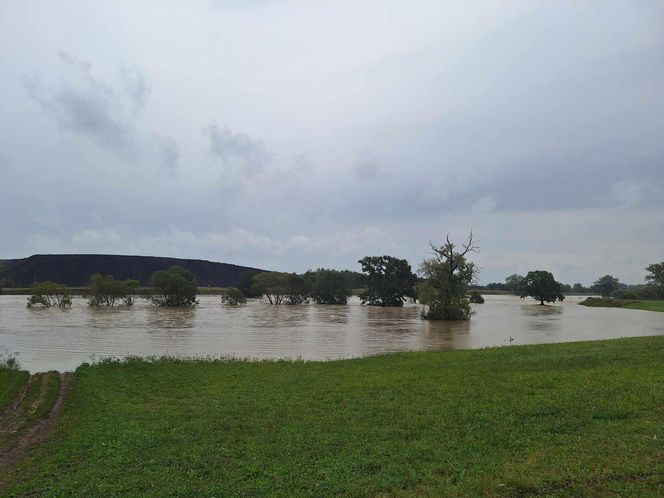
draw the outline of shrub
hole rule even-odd
[[[473,303],[479,304],[483,304],[485,301],[482,295],[481,295],[479,291],[473,290],[470,294],[470,302]]]
[[[269,303],[274,305],[287,304],[295,305],[305,302],[309,296],[308,287],[304,279],[296,274],[292,274],[279,272],[264,272],[254,276],[254,287],[257,292],[266,297]]]
[[[90,277],[88,284],[85,290],[85,295],[88,299],[88,305],[98,307],[113,307],[119,301],[128,306],[133,306],[135,299],[134,297],[140,285],[140,281],[128,279],[123,281],[116,280],[111,276],[104,276],[98,273]]]
[[[150,278],[150,284],[151,290],[148,296],[152,303],[161,307],[169,307],[192,306],[197,304],[196,298],[197,286],[195,276],[190,272],[178,266],[174,266],[166,270],[155,271]]]
[[[48,281],[44,281],[33,285],[31,289],[31,293],[27,303],[27,308],[40,307],[57,307],[63,309],[71,307],[72,303],[72,292],[66,285],[59,283]]]
[[[17,354],[11,353],[7,353],[0,350],[0,369],[11,370],[20,370],[21,367],[16,355]]]
[[[618,308],[623,307],[629,304],[637,303],[638,301],[619,299],[589,297],[579,303],[581,305],[591,307],[614,307]]]
[[[639,296],[638,296],[636,291],[630,290],[617,290],[612,293],[612,297],[617,299],[628,300],[635,300],[639,299]]]
[[[240,289],[234,288],[229,288],[222,291],[221,296],[221,304],[234,305],[242,304],[246,303],[247,299],[244,293]]]

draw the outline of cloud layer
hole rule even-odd
[[[80,1],[54,6],[25,2],[0,5],[0,210],[0,258],[21,257],[38,252],[104,252],[193,257],[293,271],[319,266],[358,269],[357,260],[367,254],[387,253],[408,258],[415,267],[428,253],[428,241],[439,242],[447,232],[461,240],[472,227],[480,239],[483,283],[535,268],[553,269],[560,281],[587,283],[609,272],[628,282],[642,282],[644,265],[664,259],[664,140],[664,76],[661,2],[487,2],[481,3],[421,1],[416,6],[375,0],[367,2],[326,1],[311,3],[284,1],[171,4],[168,9],[154,1],[115,4],[112,17],[104,7]],[[86,24],[74,22],[84,13]]]

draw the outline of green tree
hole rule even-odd
[[[179,266],[173,266],[166,270],[155,271],[150,278],[150,285],[151,289],[148,297],[155,305],[163,307],[169,307],[192,306],[196,304],[197,283],[194,274],[186,270]]]
[[[524,280],[520,296],[522,299],[529,296],[540,301],[541,306],[546,302],[564,301],[564,297],[560,289],[560,283],[556,281],[552,273],[547,271],[540,271],[529,271]]]
[[[257,291],[254,285],[254,276],[263,272],[257,271],[250,271],[245,272],[241,275],[236,287],[248,298],[256,298],[261,296],[261,293]]]
[[[72,291],[64,284],[48,281],[44,281],[33,285],[31,289],[31,293],[27,303],[27,308],[40,307],[58,307],[63,309],[71,307],[72,303]]]
[[[111,276],[104,276],[98,273],[91,276],[85,289],[84,294],[88,299],[88,305],[96,307],[113,307],[116,303],[121,302],[128,306],[133,306],[135,299],[134,297],[140,285],[140,281],[129,279],[122,281],[116,280]]]
[[[648,273],[645,278],[648,283],[656,288],[658,292],[661,296],[664,296],[664,261],[658,263],[654,263],[649,265],[645,268]]]
[[[585,293],[589,290],[580,283],[575,283],[572,288],[573,292],[578,293]]]
[[[224,304],[233,305],[246,304],[247,298],[243,292],[240,289],[231,287],[232,288],[224,289],[221,293],[221,303]]]
[[[266,297],[269,303],[274,305],[289,304],[293,305],[305,302],[309,294],[308,287],[304,278],[293,273],[275,272],[265,272],[253,276],[254,285],[254,289],[262,295]]]
[[[342,305],[347,304],[348,297],[352,292],[345,273],[340,271],[328,269],[319,269],[314,272],[310,271],[305,274],[304,278],[310,280],[311,296],[318,304],[325,304]]]
[[[593,291],[599,293],[603,297],[609,297],[616,291],[620,288],[620,284],[618,279],[610,275],[606,275],[601,277],[595,281],[592,287]]]
[[[476,252],[478,247],[473,240],[472,231],[467,240],[459,250],[447,235],[445,243],[439,247],[431,245],[435,257],[423,261],[420,267],[420,273],[425,279],[418,290],[418,296],[421,303],[425,305],[424,319],[436,320],[466,320],[470,318],[471,312],[468,288],[476,279],[479,270],[474,263],[468,261],[467,257],[470,252]]]
[[[519,295],[521,290],[522,285],[524,280],[524,276],[517,274],[513,274],[504,279],[507,286],[515,295]]]
[[[367,290],[360,296],[362,304],[366,304],[378,306],[402,306],[406,297],[416,298],[415,286],[417,278],[407,260],[385,255],[383,256],[367,256],[359,260],[362,270],[367,277]]]
[[[123,297],[124,305],[131,306],[135,303],[135,299],[139,292],[140,286],[140,281],[135,279],[124,279],[125,294]]]

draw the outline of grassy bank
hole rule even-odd
[[[664,312],[664,300],[654,300],[650,301],[640,301],[633,303],[628,304],[624,306],[625,308],[632,309],[644,310],[649,311],[655,311]]]
[[[80,496],[334,496],[396,495],[401,496],[569,496],[661,496],[664,492],[664,336],[607,341],[450,352],[396,354],[348,361],[255,363],[174,361],[111,363],[78,368],[51,440],[13,468],[0,469],[0,491],[9,495]]]
[[[16,397],[21,388],[27,381],[29,377],[29,373],[25,371],[20,371],[13,368],[5,368],[0,365],[0,413],[4,412]]]
[[[591,307],[613,307],[640,310],[664,312],[664,300],[649,300],[645,301],[637,300],[630,300],[607,298],[602,298],[590,297],[578,304]]]

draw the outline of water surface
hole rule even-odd
[[[193,309],[163,309],[140,300],[133,308],[96,309],[88,307],[83,299],[75,298],[72,309],[25,309],[26,296],[0,296],[0,351],[16,353],[23,368],[34,372],[53,369],[65,371],[100,357],[136,355],[141,356],[163,355],[268,358],[336,359],[399,351],[473,348],[504,345],[560,342],[664,334],[664,313],[608,308],[590,308],[578,305],[580,298],[570,297],[562,304],[544,306],[512,296],[485,296],[486,304],[474,305],[475,315],[468,322],[431,322],[420,319],[420,305],[407,305],[402,308],[384,308],[361,306],[356,297],[346,306],[329,306],[312,304],[293,306],[274,306],[254,300],[243,306],[222,306],[218,296],[200,296],[200,305]]]

